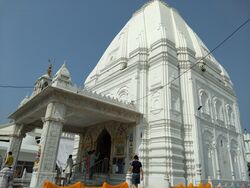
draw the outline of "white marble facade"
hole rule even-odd
[[[209,180],[249,180],[246,171],[246,162],[243,155],[242,135],[237,100],[230,77],[222,66],[211,54],[207,56],[209,51],[199,37],[187,24],[175,9],[163,2],[155,0],[147,3],[135,13],[113,40],[94,69],[85,81],[85,88],[106,95],[134,103],[144,117],[144,123],[139,129],[142,135],[139,153],[146,173],[146,179],[144,183],[146,187],[152,187],[157,183],[158,187],[164,187],[168,178],[171,184],[176,184],[180,182],[195,183]]]
[[[10,116],[17,123],[17,128],[21,126],[32,128],[39,126],[43,128],[41,143],[41,155],[37,170],[32,177],[31,187],[39,187],[46,178],[53,182],[55,162],[58,150],[59,140],[62,131],[78,134],[74,149],[75,160],[79,162],[86,151],[103,146],[98,144],[98,138],[104,131],[110,145],[108,149],[110,160],[116,155],[124,157],[125,168],[127,168],[132,155],[138,153],[146,175],[142,187],[152,188],[156,186],[162,188],[180,183],[196,183],[209,181],[216,185],[230,185],[248,181],[247,167],[244,156],[242,134],[239,111],[236,97],[230,77],[222,66],[211,54],[207,55],[209,51],[202,41],[183,19],[176,10],[160,0],[154,0],[147,3],[140,9],[134,13],[132,17],[117,35],[106,50],[94,69],[87,78],[83,90],[73,86],[70,74],[65,64],[60,69],[53,78],[48,74],[39,78],[33,94],[23,100],[19,108]],[[123,152],[118,152],[115,146],[120,144],[124,147]]]
[[[244,149],[245,153],[247,162],[250,164],[250,133],[245,132],[243,135],[245,150]]]

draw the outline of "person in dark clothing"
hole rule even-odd
[[[94,150],[93,149],[90,155],[90,170],[89,179],[92,179],[93,177],[94,172],[96,163],[95,164],[96,161],[99,157],[100,153],[99,152],[96,156],[96,151]]]
[[[131,164],[130,170],[132,173],[132,188],[138,188],[138,184],[140,184],[140,180],[143,180],[143,174],[142,165],[140,161],[139,162],[139,158],[136,154],[134,157],[134,159]]]

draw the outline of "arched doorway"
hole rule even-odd
[[[96,149],[97,155],[99,152],[99,157],[97,161],[97,164],[99,161],[100,165],[100,172],[104,173],[108,172],[109,168],[110,155],[111,149],[111,137],[107,130],[105,129],[103,129],[99,136],[97,140],[97,144]]]

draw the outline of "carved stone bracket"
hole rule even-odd
[[[46,117],[45,119],[44,117],[44,122],[49,121],[59,122],[63,124],[65,123],[65,120],[61,118],[50,117]]]

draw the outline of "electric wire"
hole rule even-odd
[[[192,69],[199,63],[211,54],[221,46],[228,40],[243,27],[250,21],[250,18],[249,18],[245,21],[239,26],[230,34],[222,41],[217,45],[203,57],[201,58],[195,63],[186,70],[184,71],[176,77],[171,80],[171,81],[164,85],[159,88],[158,88],[157,92],[160,88],[161,89],[172,83],[178,79],[183,75]],[[134,102],[137,101],[141,100],[151,95],[152,94],[153,94],[153,92],[135,100],[134,101]]]
[[[237,32],[245,25],[250,21],[250,18],[248,19],[244,22],[236,29],[227,37],[214,48],[210,51],[203,57],[201,58],[194,64],[188,69],[183,72],[175,78],[169,82],[165,85],[161,87],[161,88],[166,86],[170,84],[174,81],[181,77],[184,74],[190,70],[212,53],[222,45],[228,40]],[[24,89],[30,89],[34,87],[32,86],[24,86],[8,85],[0,85],[0,88],[7,88]],[[146,97],[151,94],[151,93],[147,95],[146,95],[143,97],[136,100],[136,101]]]
[[[0,85],[0,88],[7,88],[20,89],[31,89],[35,87],[31,86],[24,86],[10,85]]]
[[[239,26],[230,34],[222,41],[217,45],[203,57],[198,60],[197,62],[192,65],[186,70],[181,73],[176,77],[174,78],[170,81],[164,85],[157,89],[156,90],[156,91],[150,93],[140,98],[134,100],[134,102],[141,100],[158,91],[158,90],[163,88],[172,83],[178,79],[183,75],[192,69],[199,63],[211,54],[220,47],[235,34],[242,28],[250,21],[250,18],[249,18],[245,21]],[[35,87],[31,86],[26,86],[8,85],[0,85],[0,88],[4,88],[21,89],[31,89]]]

